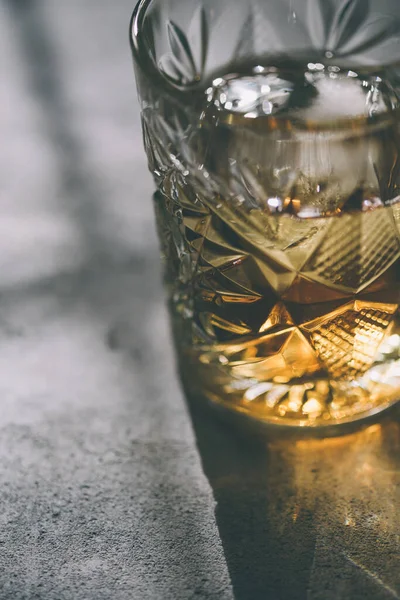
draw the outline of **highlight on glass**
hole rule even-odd
[[[131,39],[142,115],[144,143],[157,190],[154,199],[169,302],[181,374],[186,393],[265,423],[312,427],[349,422],[375,414],[400,399],[400,322],[399,317],[400,223],[400,2],[393,0],[160,0],[141,0],[132,18]]]

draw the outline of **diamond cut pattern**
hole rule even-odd
[[[375,361],[377,353],[397,309],[397,305],[387,305],[355,301],[323,317],[302,326],[302,330],[311,343],[317,355],[332,377],[338,379],[354,379],[369,369]]]
[[[388,398],[395,387],[368,379],[380,355],[380,348],[399,327],[394,325],[399,303],[398,284],[398,262],[400,257],[399,204],[364,212],[351,212],[328,218],[301,219],[289,214],[272,214],[254,201],[243,182],[239,187],[223,173],[220,178],[213,173],[207,179],[193,168],[204,151],[201,139],[188,130],[184,114],[166,117],[151,110],[144,112],[144,138],[150,164],[160,191],[156,196],[156,212],[166,269],[166,277],[176,321],[180,348],[186,351],[193,361],[195,382],[213,399],[229,398],[229,403],[248,408],[252,414],[271,415],[281,418],[325,419],[342,418],[365,409],[369,402],[379,401],[383,392]],[[252,187],[256,186],[257,172],[252,174]],[[353,382],[362,379],[362,386]]]
[[[365,406],[367,396],[373,398],[377,383],[368,383],[370,389],[344,386],[368,373],[376,361],[383,343],[394,333],[394,321],[398,311],[398,291],[389,292],[397,277],[393,264],[398,258],[398,235],[392,208],[326,220],[322,235],[313,233],[305,242],[301,257],[290,259],[292,270],[282,264],[293,246],[279,250],[284,260],[276,261],[276,251],[264,245],[261,253],[254,252],[254,241],[223,220],[195,194],[183,177],[176,174],[169,182],[176,190],[168,193],[174,200],[163,198],[161,237],[169,248],[165,251],[175,271],[168,276],[174,290],[180,289],[179,299],[175,298],[175,308],[182,321],[186,321],[186,344],[199,353],[201,365],[196,374],[207,382],[208,370],[201,376],[202,368],[213,368],[213,384],[218,388],[209,391],[210,398],[218,399],[221,388],[233,402],[252,404],[252,412],[274,411],[280,418],[292,418],[301,414],[308,419],[344,418]],[[387,302],[377,301],[375,290],[384,290],[387,286]],[[290,231],[296,221],[289,218],[291,222],[282,226],[282,231]],[[316,381],[293,386],[293,381],[303,381],[305,376]],[[374,252],[370,252],[366,242],[372,235]],[[342,383],[332,387],[327,384],[327,377]],[[342,243],[344,235],[350,235],[350,241]],[[344,229],[348,219],[353,228]],[[380,291],[379,300],[385,299],[385,293]],[[370,295],[363,293],[363,289],[371,290]]]
[[[400,248],[398,131],[368,132],[360,145],[345,144],[328,136],[314,144],[312,127],[305,137],[292,119],[264,119],[270,96],[259,87],[261,79],[253,72],[233,85],[228,71],[221,73],[223,85],[215,84],[205,93],[206,84],[222,65],[263,56],[280,56],[293,43],[296,48],[315,48],[325,66],[324,74],[301,73],[316,90],[334,78],[332,67],[348,59],[349,64],[370,64],[369,56],[392,56],[400,28],[395,14],[377,21],[362,0],[342,0],[334,5],[324,0],[308,0],[302,4],[278,2],[272,12],[265,2],[230,6],[201,3],[195,12],[168,10],[168,19],[152,13],[146,24],[146,40],[150,45],[150,55],[165,80],[165,94],[159,91],[139,68],[138,77],[143,113],[143,136],[151,170],[157,183],[156,210],[169,293],[181,351],[194,383],[212,397],[275,416],[320,419],[347,417],[356,406],[379,401],[387,362],[398,352],[392,343],[400,333],[398,316],[399,296],[398,288]],[[263,109],[262,122],[229,110],[251,90],[254,83],[257,100],[246,105]],[[397,105],[396,93],[360,72],[358,76],[371,86],[369,97],[374,91]],[[311,108],[308,92],[301,99],[295,84],[290,98],[292,107]],[[228,33],[217,59],[214,45],[228,24]],[[283,84],[286,80],[284,64],[275,77]],[[386,386],[387,395],[400,388],[400,382]],[[359,178],[359,165],[370,164]],[[354,162],[354,173],[349,170],[346,158]],[[286,90],[286,83],[280,91],[278,107]],[[390,381],[400,377],[392,367]],[[269,74],[268,65],[254,68]],[[361,212],[379,204],[386,208]]]
[[[303,272],[309,279],[324,282],[328,287],[357,293],[377,280],[400,256],[400,242],[391,211],[378,210],[363,214],[357,219],[352,215],[346,215],[334,220],[326,236],[312,257],[304,266]]]
[[[251,237],[238,236],[236,224],[232,230],[226,222],[220,221],[210,208],[206,207],[198,196],[193,199],[193,192],[186,182],[175,174],[173,185],[177,186],[175,196],[184,200],[178,212],[171,205],[168,210],[169,232],[161,234],[174,245],[170,253],[181,261],[187,255],[193,259],[193,288],[198,290],[200,304],[208,302],[207,313],[213,314],[212,308],[219,305],[262,304],[263,298],[268,297],[273,299],[273,303],[265,302],[265,313],[257,331],[243,324],[238,327],[252,334],[262,333],[271,326],[279,313],[279,326],[291,328],[294,323],[285,303],[314,304],[320,296],[322,302],[338,302],[346,306],[351,295],[362,291],[383,276],[400,256],[399,239],[390,209],[374,211],[369,213],[326,219],[330,225],[323,230],[323,235],[312,233],[315,238],[308,248],[308,253],[312,255],[299,270],[289,268],[276,260],[277,251],[264,246],[262,252],[251,254],[253,242]],[[290,226],[281,227],[285,231],[290,231],[298,221],[291,218],[280,217],[281,221],[290,221]],[[232,328],[232,336],[239,335],[239,330],[236,326]],[[304,263],[304,252],[302,258],[291,262]],[[309,341],[313,346],[315,337],[308,336]],[[181,234],[181,244],[177,243],[176,236]],[[311,230],[316,227],[307,222],[307,227]],[[372,251],[366,241],[372,239]],[[286,252],[293,251],[291,243]],[[285,249],[279,250],[285,258]],[[181,223],[177,229],[177,219]]]

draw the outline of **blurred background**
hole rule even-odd
[[[0,134],[0,600],[64,600],[187,599],[192,598],[297,600],[366,599],[381,600],[400,598],[399,515],[399,411],[369,428],[337,440],[266,439],[250,443],[194,406],[188,409],[178,384],[163,295],[151,197],[153,188],[142,147],[139,115],[128,37],[133,0],[0,0]]]
[[[176,378],[163,297],[151,198],[152,184],[144,154],[128,33],[134,0],[0,0],[1,111],[0,182],[0,599],[128,599],[190,598],[198,589],[204,597],[233,597],[216,525],[211,487],[203,474],[190,421]]]
[[[80,269],[100,258],[120,261],[138,252],[148,257],[155,251],[150,193],[152,188],[142,148],[135,88],[128,38],[129,18],[135,2],[122,0],[115,5],[105,1],[59,3],[54,0],[1,0],[2,109],[1,113],[2,149],[2,188],[1,253],[10,267],[7,276],[2,268],[3,285],[28,284],[56,274]],[[5,250],[13,253],[5,258]]]

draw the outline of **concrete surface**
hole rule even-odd
[[[374,426],[336,441],[268,440],[250,442],[194,405],[187,408],[178,383],[160,279],[158,253],[150,196],[152,188],[143,153],[127,32],[132,3],[126,0],[0,0],[0,132],[0,522],[0,600],[184,600],[192,598],[297,600],[391,599],[400,597],[399,516],[399,415],[396,411]]]

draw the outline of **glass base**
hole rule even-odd
[[[201,398],[211,404],[227,410],[232,413],[260,424],[291,428],[325,428],[354,423],[368,419],[388,409],[400,400],[399,387],[400,361],[374,367],[356,381],[336,381],[323,376],[305,380],[296,380],[289,383],[280,383],[245,379],[241,380],[234,380],[221,376],[217,379],[202,366],[193,369],[186,360],[181,369],[183,383],[187,395],[192,398]]]

